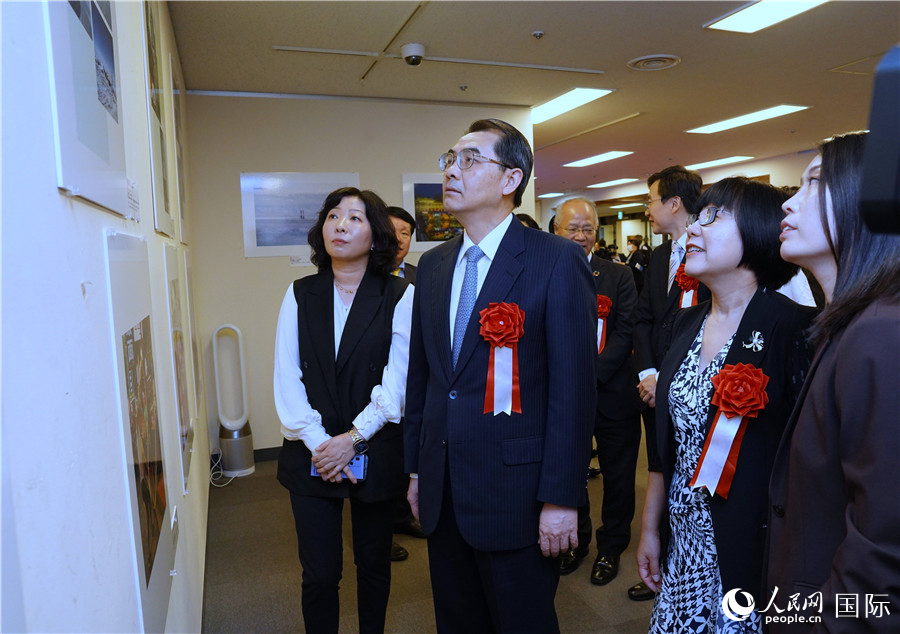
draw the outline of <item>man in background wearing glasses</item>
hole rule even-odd
[[[651,471],[661,470],[655,446],[654,408],[657,370],[670,344],[675,316],[679,308],[680,289],[675,279],[678,268],[684,262],[687,220],[696,213],[696,205],[701,193],[703,179],[696,173],[676,164],[651,175],[647,181],[649,192],[645,205],[652,232],[657,235],[666,234],[671,238],[653,251],[645,271],[644,284],[639,298],[634,329],[634,360],[639,379],[638,390],[642,401],[649,407],[643,413],[649,467]],[[653,599],[654,593],[642,582],[628,589],[628,597],[638,601]],[[701,284],[697,293],[699,303],[710,298],[708,289]]]
[[[577,544],[576,509],[583,504],[596,397],[595,377],[596,299],[585,253],[570,241],[514,223],[513,210],[520,205],[534,163],[531,148],[521,132],[502,120],[478,120],[439,161],[443,174],[443,205],[464,226],[464,233],[423,254],[419,263],[411,332],[405,431],[406,468],[411,474],[408,498],[427,536],[437,632],[559,632],[554,600],[559,577],[558,556]],[[491,347],[478,324],[484,310],[503,314],[490,323],[500,331],[522,320],[522,327],[505,346]]]

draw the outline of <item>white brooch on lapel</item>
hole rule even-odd
[[[755,352],[759,352],[763,349],[764,345],[764,339],[762,335],[759,331],[752,331],[751,336],[751,340],[743,343],[743,348],[751,349]]]

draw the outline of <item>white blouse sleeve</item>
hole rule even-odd
[[[302,381],[303,375],[300,366],[298,332],[298,306],[291,286],[289,286],[282,303],[277,322],[274,361],[274,398],[277,414],[281,422],[281,435],[290,440],[302,440],[310,451],[315,455],[315,448],[331,438],[322,425],[321,414],[310,405],[304,383]]]
[[[405,395],[409,356],[410,333],[414,286],[410,285],[395,307],[392,322],[392,334],[391,345],[387,364],[384,369],[381,384],[374,387],[371,394],[371,401],[355,418],[353,424],[365,439],[369,440],[383,427],[386,422],[399,423],[405,409]]]

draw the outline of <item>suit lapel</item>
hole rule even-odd
[[[524,268],[517,258],[524,250],[524,226],[514,219],[501,241],[477,299],[467,326],[455,371],[460,372],[475,349],[480,335],[480,312],[492,302],[503,302],[514,283]]]
[[[339,375],[346,363],[373,320],[383,300],[384,286],[384,280],[380,279],[367,270],[362,279],[350,310],[341,339],[335,366],[335,374]]]
[[[435,327],[432,334],[434,338],[432,342],[439,356],[441,366],[444,370],[448,380],[452,375],[451,348],[449,312],[451,291],[455,264],[462,244],[462,236],[457,236],[449,241],[443,249],[443,253],[436,272],[431,278],[431,290],[433,301],[430,302],[431,322]]]
[[[333,277],[330,272],[318,274],[308,288],[302,309],[306,327],[310,334],[314,351],[331,397],[337,403],[337,393],[335,363],[334,338]]]
[[[766,343],[771,340],[772,314],[767,308],[771,304],[761,287],[756,292],[748,305],[737,329],[731,346],[723,364],[735,365],[739,363],[750,364],[757,368],[762,368],[767,355],[772,348]],[[706,423],[706,429],[707,435],[714,421],[717,408],[710,406]],[[753,333],[758,333],[763,343],[761,349],[754,350],[752,343],[755,337]]]

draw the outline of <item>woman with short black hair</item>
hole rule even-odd
[[[798,269],[778,257],[782,191],[770,185],[737,176],[713,184],[698,200],[699,213],[689,219],[685,263],[674,281],[682,290],[671,345],[661,365],[656,392],[656,438],[647,440],[663,472],[650,472],[637,557],[640,576],[650,589],[658,592],[651,619],[651,632],[707,633],[716,632],[761,632],[761,620],[757,612],[742,620],[730,620],[722,606],[727,592],[737,589],[751,593],[758,606],[761,597],[767,506],[767,486],[775,453],[809,363],[803,332],[815,313],[776,292]],[[700,281],[711,290],[711,300],[691,307]]]
[[[354,561],[357,571],[359,632],[383,633],[390,586],[390,558],[395,498],[406,489],[408,478],[403,471],[401,418],[404,407],[413,289],[404,279],[390,275],[399,246],[383,202],[374,192],[344,187],[328,195],[308,238],[318,273],[295,281],[287,290],[279,314],[275,346],[274,397],[284,439],[278,466],[278,480],[289,490],[298,538],[299,557],[302,567],[302,608],[306,632],[337,633],[339,622],[338,596],[342,565],[342,499],[350,498]]]

